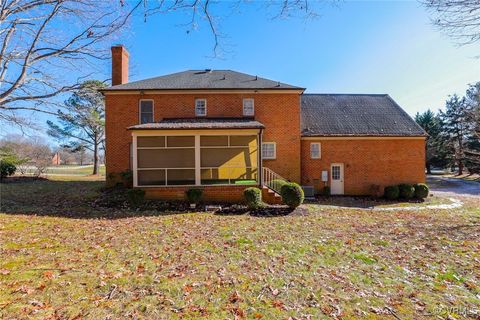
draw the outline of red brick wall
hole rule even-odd
[[[319,182],[322,170],[328,170],[330,180],[330,163],[344,163],[344,188],[345,194],[356,195],[366,195],[372,193],[372,185],[379,185],[381,190],[388,185],[403,183],[414,183],[425,182],[425,164],[424,139],[413,139],[343,140],[302,140],[301,146],[302,152],[302,185],[315,185],[317,192],[324,183]],[[321,142],[321,159],[310,159],[310,146],[311,142]]]
[[[129,64],[129,54],[126,49],[122,46],[114,46],[111,48],[112,56],[112,85],[116,85],[123,84],[128,82],[128,76],[129,72],[128,68]]]
[[[223,94],[169,94],[145,95],[135,94],[105,95],[106,109],[106,166],[107,174],[120,172],[129,169],[129,145],[131,141],[131,132],[125,128],[139,123],[139,99],[154,99],[154,115],[155,121],[159,121],[163,118],[170,118],[195,117],[194,102],[196,98],[207,98],[207,117],[242,117],[243,109],[242,98],[255,98],[255,118],[266,126],[263,135],[263,141],[275,141],[277,145],[277,160],[264,160],[264,165],[286,178],[296,181],[300,181],[300,95],[295,93],[284,93],[272,94],[260,93],[244,94],[227,93]]]
[[[199,188],[203,190],[203,200],[207,201],[240,203],[244,201],[243,192],[245,188],[252,187],[251,185],[247,186],[218,186],[196,187],[194,188]],[[192,187],[165,187],[163,188],[143,188],[146,192],[146,198],[152,199],[171,200],[185,200],[185,191]]]

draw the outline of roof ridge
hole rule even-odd
[[[303,93],[302,95],[320,96],[333,95],[338,95],[357,96],[388,96],[388,94],[384,93],[371,93],[373,94],[365,93]]]

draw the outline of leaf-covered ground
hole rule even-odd
[[[328,209],[319,205],[307,205],[310,212],[307,216],[253,217],[247,214],[225,216],[208,213],[175,214],[165,215],[150,213],[118,212],[119,218],[103,218],[106,214],[89,206],[102,181],[49,181],[1,184],[0,237],[0,318],[101,319],[141,318],[158,319],[235,319],[319,319],[323,318],[418,319],[447,318],[446,310],[455,319],[480,317],[480,200],[473,198],[464,199],[465,207],[453,210],[427,210],[415,212],[374,212],[352,209]]]

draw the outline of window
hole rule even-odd
[[[207,104],[206,99],[196,99],[195,102],[195,112],[196,116],[206,116],[207,112]]]
[[[338,166],[334,165],[336,166],[332,166],[331,170],[332,180],[340,180],[340,166]]]
[[[320,143],[312,143],[310,144],[310,148],[311,158],[314,159],[320,159],[321,157],[321,147]]]
[[[243,99],[243,115],[246,116],[253,116],[254,114],[254,99],[250,98],[246,99]]]
[[[276,159],[276,144],[273,142],[264,142],[266,143],[262,143],[262,158],[265,159]]]
[[[151,123],[155,120],[153,115],[154,109],[154,105],[153,100],[140,100],[140,124]]]

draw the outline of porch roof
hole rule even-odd
[[[262,129],[266,127],[263,124],[255,120],[247,118],[168,118],[155,123],[149,123],[132,126],[127,129],[132,130],[160,130],[183,129],[189,130],[190,129]]]

